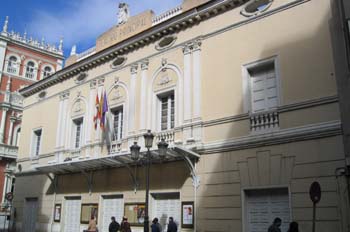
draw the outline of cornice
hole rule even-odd
[[[6,42],[15,44],[19,46],[24,47],[31,50],[38,51],[36,52],[42,53],[47,55],[52,56],[59,59],[64,59],[64,56],[53,52],[48,52],[50,51],[45,50],[32,46],[28,44],[22,43],[20,42],[7,37],[0,34],[0,38],[1,40],[5,40]]]
[[[214,0],[182,13],[168,20],[158,24],[143,32],[105,49],[89,57],[71,65],[57,72],[53,75],[21,90],[21,94],[26,97],[30,96],[44,89],[64,80],[68,79],[81,72],[89,70],[92,68],[107,62],[119,55],[124,55],[149,44],[157,40],[165,35],[169,35],[187,28],[234,8],[239,5],[240,5],[248,0]]]
[[[322,123],[298,127],[279,130],[279,131],[270,132],[263,134],[254,134],[229,140],[210,143],[205,144],[202,146],[196,148],[196,151],[202,154],[208,154],[222,152],[255,148],[265,146],[275,145],[295,142],[315,139],[334,136],[340,135],[342,134],[341,121],[331,121]]]

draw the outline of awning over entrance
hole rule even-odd
[[[130,152],[123,152],[125,153],[112,154],[104,157],[79,160],[66,161],[61,163],[44,165],[36,167],[37,170],[42,173],[63,174],[75,173],[85,171],[85,172],[99,170],[103,169],[110,168],[124,167],[137,164],[131,158]],[[165,158],[161,160],[158,155],[158,150],[151,150],[152,158],[152,163],[166,162],[170,162],[180,160],[188,160],[198,159],[200,156],[196,153],[188,149],[179,146],[175,146],[168,149],[167,153]],[[142,152],[140,156],[145,158],[146,152]]]
[[[130,152],[125,152],[123,153],[113,154],[103,157],[78,160],[72,160],[59,163],[38,166],[35,168],[37,173],[46,174],[57,188],[57,176],[64,174],[77,173],[82,173],[85,177],[87,179],[89,191],[91,194],[92,186],[92,178],[94,171],[103,170],[102,169],[124,167],[128,170],[133,182],[135,192],[138,190],[139,183],[130,166],[137,165],[142,165],[142,161],[146,156],[146,152],[141,152],[141,159],[137,161],[132,160]],[[167,149],[166,156],[161,160],[158,154],[158,150],[151,150],[151,163],[163,163],[183,160],[190,171],[194,186],[198,187],[200,182],[195,171],[195,163],[200,157],[200,155],[190,150],[180,146],[174,146]]]

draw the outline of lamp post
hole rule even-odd
[[[151,132],[151,130],[148,130],[146,134],[144,134],[145,146],[147,148],[146,159],[145,158],[146,164],[146,188],[145,205],[145,209],[144,228],[144,232],[149,232],[149,216],[148,212],[149,200],[149,193],[150,173],[151,155],[150,148],[152,147],[153,143],[154,136]],[[140,156],[140,146],[137,145],[137,142],[133,142],[135,143],[130,147],[131,154],[131,158],[135,161],[139,160]],[[163,139],[158,143],[159,155],[161,159],[165,158],[167,149],[168,148],[168,144]]]

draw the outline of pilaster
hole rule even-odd
[[[133,135],[135,132],[135,106],[136,88],[136,84],[138,65],[136,64],[134,65],[132,65],[130,69],[131,75],[130,85],[130,89],[129,114],[128,125],[129,135]]]
[[[141,62],[141,80],[140,107],[140,131],[142,132],[146,132],[146,119],[147,121],[146,115],[147,97],[147,81],[148,67],[149,63],[148,60],[145,60]]]
[[[8,109],[7,108],[3,108],[2,110],[2,114],[0,126],[0,143],[4,143],[4,139],[5,127],[6,118]]]

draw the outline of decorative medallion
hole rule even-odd
[[[177,37],[172,35],[168,35],[168,36],[163,37],[157,44],[155,48],[158,50],[161,50],[172,46],[175,42],[177,38]]]

